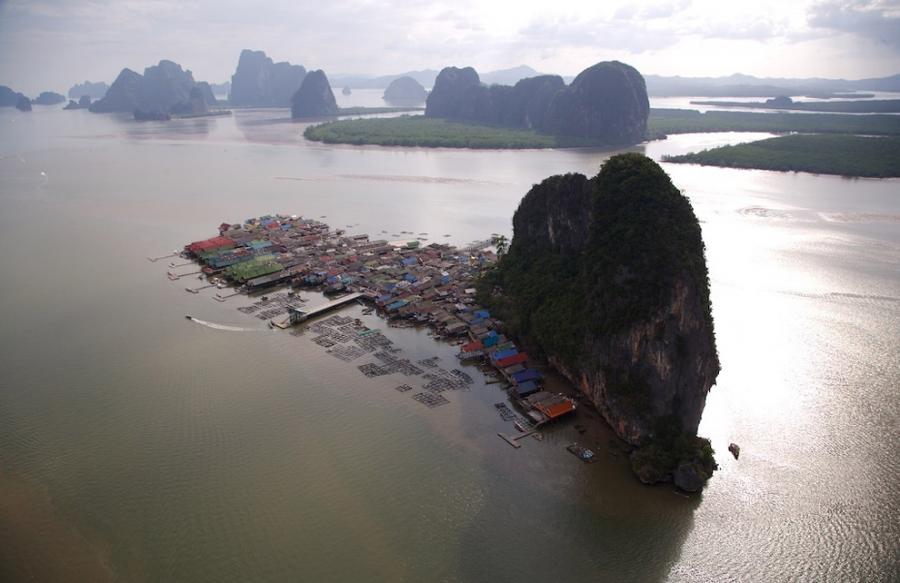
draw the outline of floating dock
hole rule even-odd
[[[343,306],[365,296],[361,293],[355,292],[321,305],[309,308],[304,307],[300,308],[295,307],[289,309],[289,321],[291,325],[295,325]]]

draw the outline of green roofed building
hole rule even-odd
[[[278,272],[284,269],[282,265],[274,261],[274,255],[264,255],[256,257],[252,260],[236,264],[231,266],[226,269],[226,275],[238,283],[243,283],[250,279]]]

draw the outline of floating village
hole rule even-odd
[[[221,223],[216,236],[187,244],[182,251],[149,260],[153,261],[180,256],[185,263],[170,263],[169,279],[200,278],[203,284],[185,289],[192,294],[211,287],[217,290],[212,299],[222,302],[239,295],[249,295],[255,302],[237,309],[268,322],[270,327],[316,334],[312,341],[346,363],[372,355],[376,361],[357,366],[364,376],[373,377],[397,373],[411,378],[395,388],[430,408],[446,405],[445,391],[467,390],[474,380],[460,368],[443,369],[434,358],[413,362],[400,356],[386,335],[336,311],[355,303],[363,305],[365,314],[377,312],[392,326],[429,326],[433,335],[459,346],[458,361],[479,365],[490,383],[504,386],[513,407],[504,402],[494,404],[502,420],[512,422],[518,434],[497,433],[512,446],[519,449],[521,439],[530,435],[541,440],[540,427],[576,411],[576,401],[571,397],[545,390],[541,370],[530,363],[529,355],[503,334],[503,324],[475,302],[475,282],[480,273],[498,260],[491,239],[462,248],[436,243],[423,245],[421,236],[404,241],[372,240],[367,234],[352,235],[313,218],[275,215],[249,219],[240,224]],[[296,292],[304,290],[324,292],[323,301],[312,307]],[[584,461],[593,461],[594,453],[574,443],[567,449]],[[192,266],[199,269],[178,273],[174,269]]]

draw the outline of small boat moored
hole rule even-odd
[[[588,463],[596,461],[596,457],[593,451],[590,450],[581,446],[577,443],[572,443],[566,447],[566,449],[584,462]]]

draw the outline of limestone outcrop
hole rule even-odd
[[[520,80],[514,86],[482,84],[475,69],[448,67],[441,71],[427,100],[425,116],[492,125],[532,129],[553,135],[582,138],[589,142],[619,146],[636,143],[645,140],[649,104],[644,79],[636,69],[620,62],[600,62],[580,73],[568,87],[560,76],[542,75]]]
[[[302,84],[293,97],[291,106],[292,118],[298,118],[319,117],[337,115],[339,111],[333,91],[323,70],[315,70],[308,73],[304,79]]]
[[[60,103],[64,103],[66,100],[63,95],[53,92],[43,92],[31,102],[35,105],[56,105]]]
[[[229,101],[232,105],[264,107],[275,106],[287,107],[291,105],[291,100],[305,78],[307,71],[303,66],[282,62],[276,63],[263,52],[244,49],[241,53],[235,73],[231,79]]]
[[[173,61],[161,60],[158,64],[145,69],[143,75],[129,69],[123,69],[108,90],[103,98],[90,104],[89,110],[96,113],[127,112],[141,111],[141,119],[148,119],[152,113],[154,119],[159,119],[165,115],[175,113],[205,113],[205,108],[202,112],[193,110],[198,106],[198,99],[202,99],[205,107],[217,103],[208,83],[195,81],[190,70],[186,70]]]
[[[514,334],[536,348],[591,401],[620,438],[639,448],[632,459],[636,472],[649,480],[670,479],[680,465],[680,481],[690,485],[693,474],[709,477],[715,465],[709,443],[696,435],[707,395],[719,371],[710,305],[708,278],[700,227],[689,202],[655,162],[637,153],[612,156],[593,179],[575,173],[551,177],[534,186],[523,199],[513,218],[514,235],[509,251],[479,287],[480,300],[491,306]]]
[[[421,103],[426,100],[428,93],[424,87],[417,81],[411,77],[407,76],[403,76],[392,81],[383,94],[383,99],[388,102],[404,102]]]
[[[77,84],[71,87],[68,92],[68,96],[70,99],[77,100],[84,96],[87,96],[94,100],[103,98],[109,88],[109,86],[104,82],[91,82],[87,80],[80,84]]]

